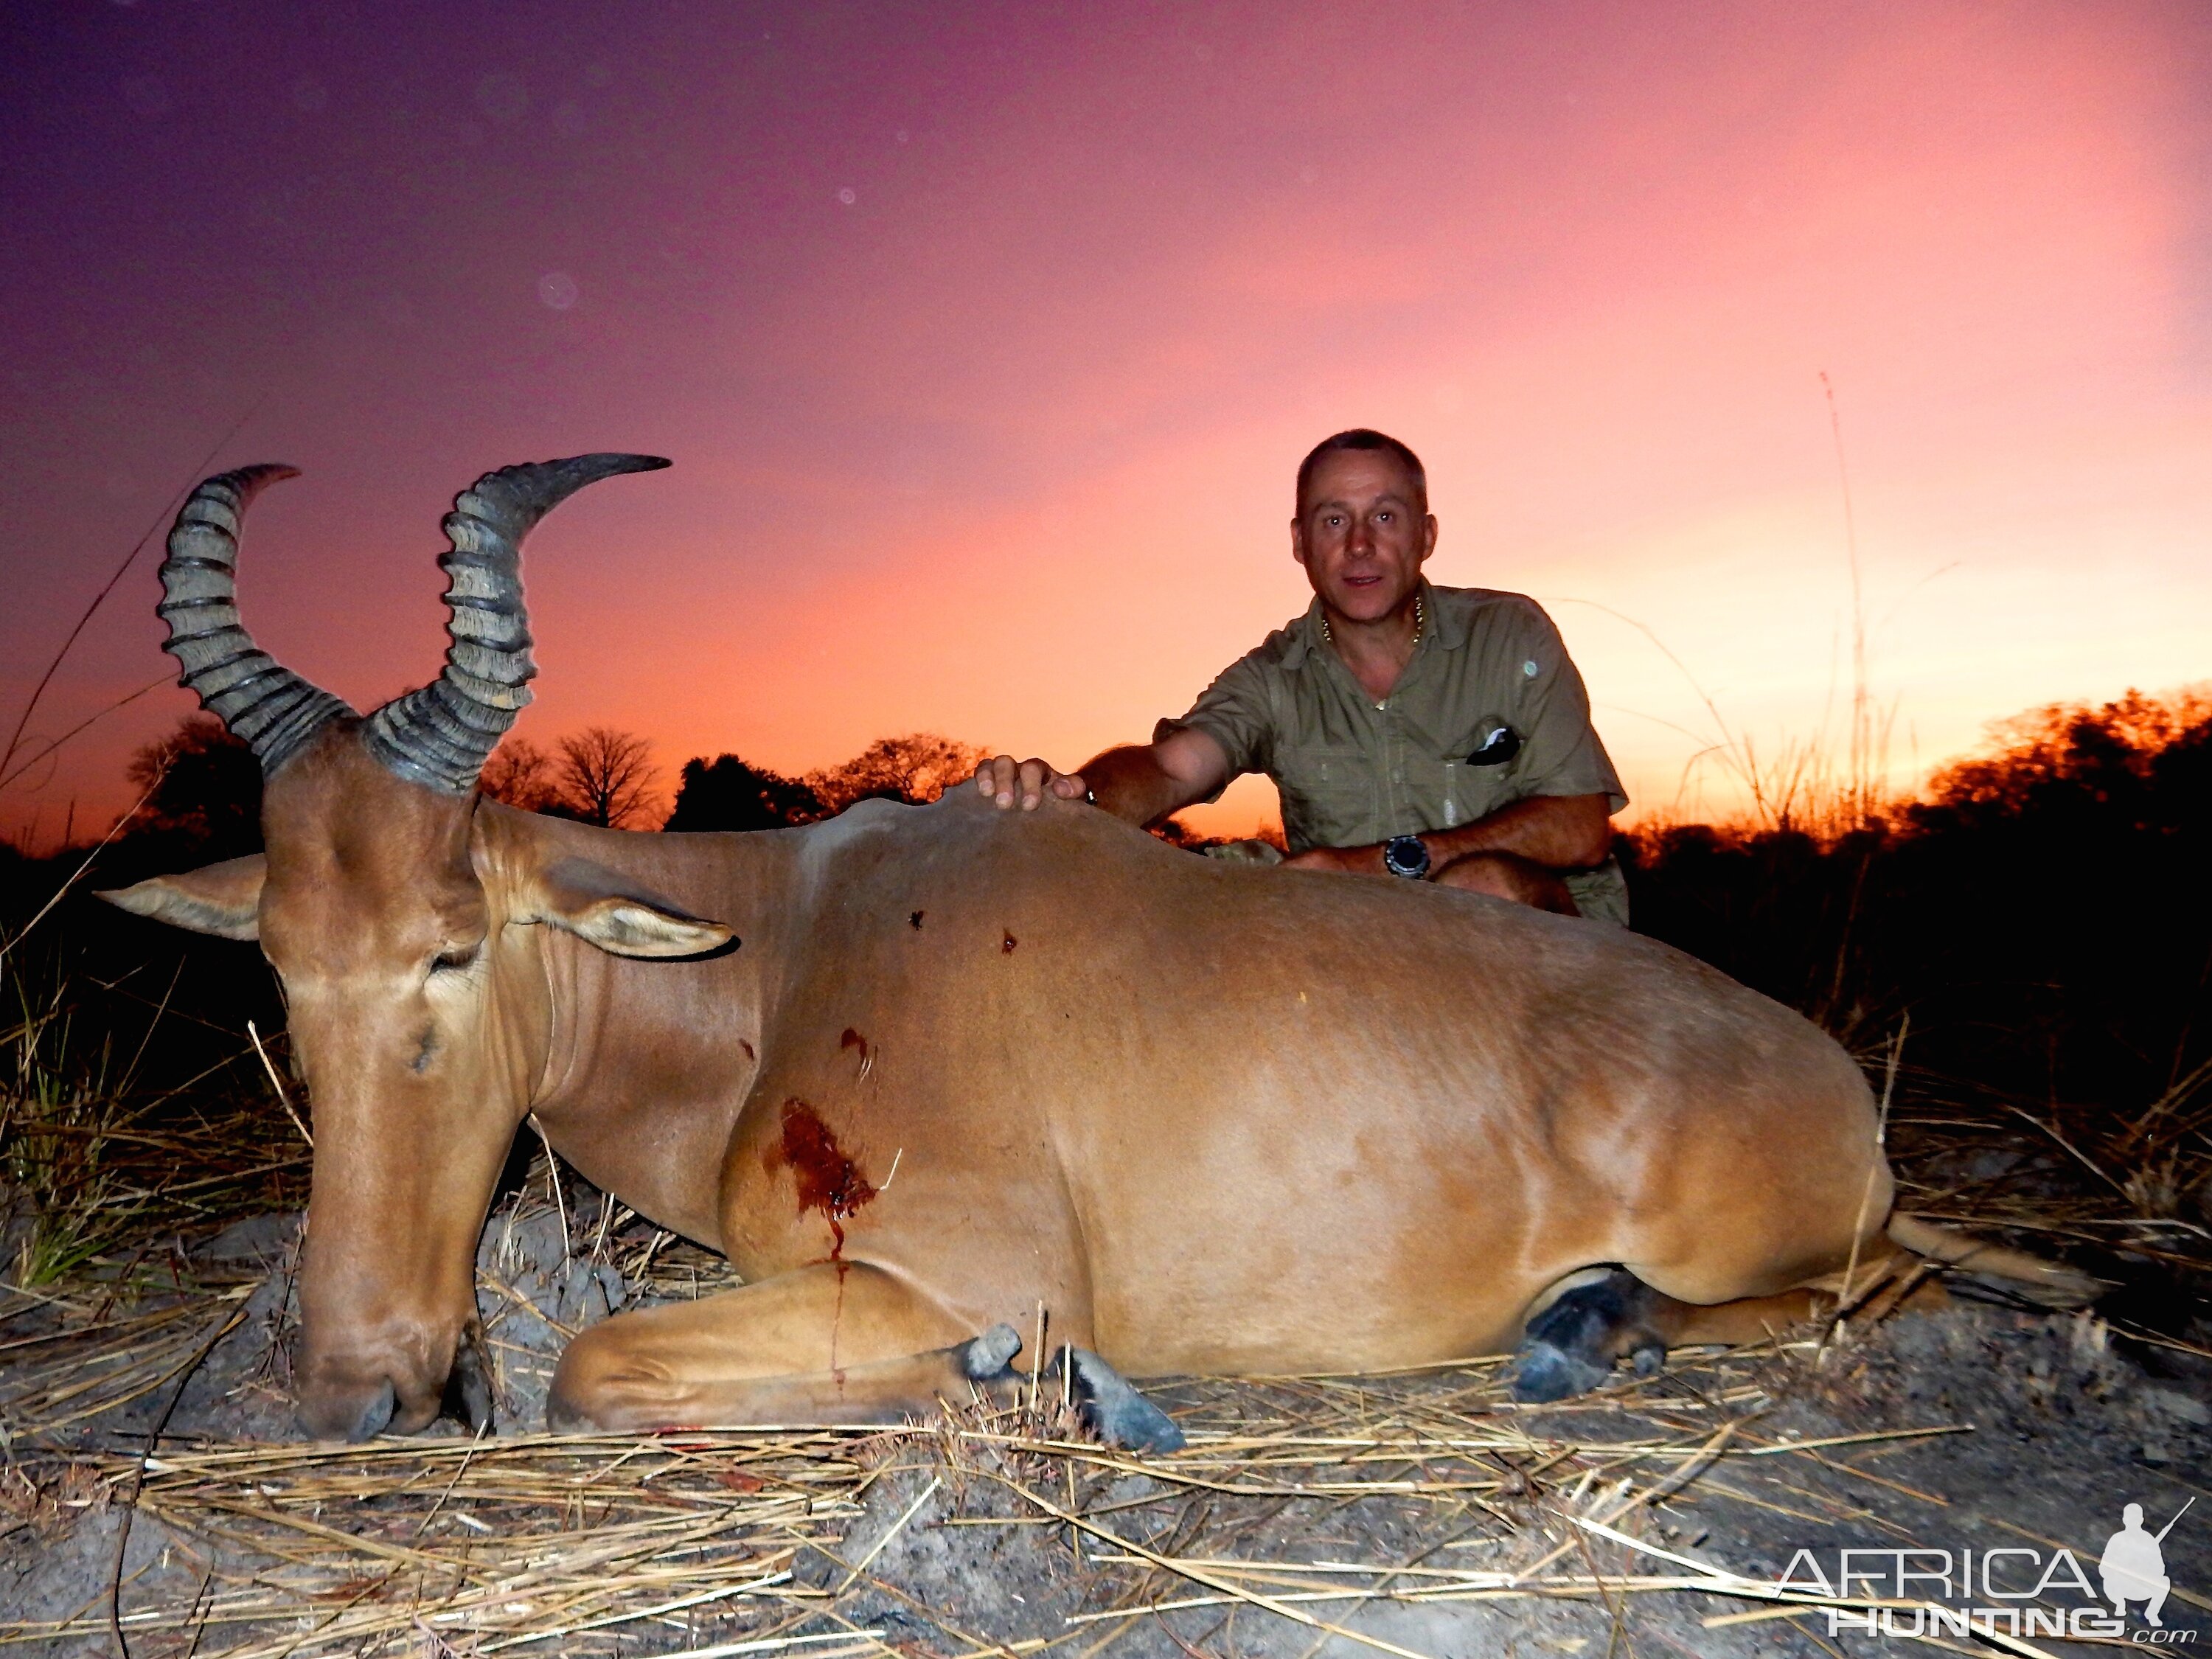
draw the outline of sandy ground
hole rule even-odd
[[[1504,1460],[1528,1477],[1471,1503],[1431,1453],[1347,1457],[1328,1492],[1226,1492],[1233,1464],[1196,1482],[919,1435],[861,1448],[871,1475],[857,1513],[839,1513],[791,1563],[793,1591],[817,1590],[794,1654],[1036,1652],[1133,1659],[1395,1652],[1423,1656],[1870,1653],[1930,1650],[1906,1637],[1830,1631],[1826,1613],[1707,1626],[1709,1618],[1763,1612],[1761,1603],[1636,1583],[1699,1565],[1771,1583],[1802,1559],[1832,1581],[1843,1550],[2033,1551],[2001,1559],[2000,1589],[2070,1547],[2088,1581],[2127,1502],[2141,1503],[2154,1532],[2197,1498],[2164,1540],[2172,1593],[2156,1632],[2134,1610],[2110,1646],[2212,1645],[2212,1360],[2115,1336],[2102,1320],[1960,1301],[1899,1316],[1819,1358],[1806,1349],[1689,1365],[1566,1410],[1516,1410],[1463,1373],[1327,1384],[1335,1420],[1453,1420],[1543,1441],[1705,1443],[1729,1423],[1725,1445],[1675,1493],[1618,1515],[1619,1482]],[[0,1650],[25,1655],[112,1653],[106,1632],[36,1638],[37,1621],[105,1617],[135,1458],[173,1395],[161,1449],[294,1437],[285,1386],[294,1218],[244,1222],[177,1260],[169,1297],[143,1286],[127,1316],[189,1310],[140,1342],[168,1341],[175,1371],[225,1322],[230,1330],[174,1382],[57,1428],[20,1395],[29,1366],[76,1342],[84,1379],[100,1377],[96,1328],[71,1334],[64,1313],[21,1306],[0,1331],[0,1420],[8,1425],[9,1509],[0,1514]],[[563,1334],[629,1299],[683,1292],[666,1279],[576,1267],[552,1211],[525,1206],[495,1215],[483,1243],[481,1307],[495,1346],[502,1435],[541,1426],[544,1386]],[[258,1558],[216,1528],[173,1527],[138,1514],[121,1561],[123,1613],[191,1609],[214,1579],[251,1580]],[[759,1610],[726,1602],[515,1651],[672,1654],[743,1639],[767,1627]],[[1147,1390],[1197,1433],[1279,1432],[1316,1389],[1170,1382]],[[1597,1584],[1577,1596],[1392,1602],[1372,1595],[1474,1573],[1526,1571],[1548,1558]],[[281,1651],[284,1631],[238,1625],[131,1637],[134,1655]],[[430,1655],[485,1652],[484,1638],[463,1620],[380,1650]],[[2085,1654],[2099,1644],[2037,1636],[2012,1651]],[[1611,1516],[1655,1556],[1573,1523]],[[2062,1570],[2037,1607],[2087,1606]],[[1853,1558],[1888,1587],[1895,1556]],[[321,1523],[368,1530],[367,1508]],[[1950,1632],[1952,1650],[2000,1651]],[[567,1219],[582,1235],[594,1218],[587,1207]],[[1085,1515],[1076,1530],[1049,1511]]]

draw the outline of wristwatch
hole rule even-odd
[[[1418,835],[1402,835],[1392,838],[1384,844],[1383,862],[1390,874],[1409,879],[1420,879],[1426,877],[1431,867],[1431,858],[1426,845]]]

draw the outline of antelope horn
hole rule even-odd
[[[265,464],[208,478],[188,498],[167,541],[167,556],[159,572],[166,596],[157,610],[170,629],[164,647],[180,664],[180,680],[259,758],[264,775],[275,771],[328,720],[354,714],[345,703],[283,666],[258,647],[240,621],[235,589],[238,525],[246,507],[267,484],[297,476],[296,468]]]
[[[442,524],[452,544],[439,563],[449,578],[447,663],[438,679],[384,706],[368,718],[362,738],[380,763],[402,778],[452,794],[471,790],[486,759],[532,696],[527,683],[535,674],[520,574],[520,544],[538,521],[574,492],[610,476],[667,467],[662,458],[620,453],[595,453],[555,461],[514,466],[487,474],[459,495]]]

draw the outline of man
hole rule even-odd
[[[1182,719],[1160,721],[1151,744],[1110,748],[1073,775],[1001,755],[978,769],[976,785],[1002,807],[1035,810],[1045,789],[1146,826],[1218,793],[1238,773],[1265,771],[1280,793],[1289,867],[1437,882],[1566,914],[1627,922],[1626,881],[1610,855],[1610,818],[1627,800],[1589,719],[1585,688],[1547,615],[1526,597],[1485,590],[1436,588],[1421,577],[1438,534],[1419,460],[1406,445],[1379,433],[1356,428],[1323,441],[1299,468],[1291,546],[1316,596],[1307,611],[1222,673]]]

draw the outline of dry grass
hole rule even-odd
[[[2157,1098],[2130,1115],[2057,1103],[2035,1105],[1977,1091],[1954,1080],[1906,1071],[1911,1104],[1900,1109],[1891,1132],[1891,1153],[1899,1175],[1900,1206],[2001,1237],[2045,1255],[2065,1251],[2084,1254],[2094,1270],[2109,1272],[2114,1261],[2165,1282],[2171,1322],[2177,1329],[2212,1308],[2212,1062],[2182,1076]]]
[[[843,1547],[870,1485],[891,1476],[929,1480],[892,1526],[943,1489],[952,1523],[1077,1534],[1095,1605],[1068,1618],[1063,1641],[1082,1648],[1117,1621],[1183,1607],[1247,1606],[1401,1654],[1343,1622],[1365,1602],[1565,1598],[1685,1589],[1772,1601],[1772,1589],[1668,1551],[1660,1504],[1690,1484],[1786,1512],[1802,1500],[1761,1477],[1761,1465],[1808,1458],[1833,1470],[1845,1448],[1898,1440],[1894,1430],[1820,1445],[1768,1441],[1753,1421],[1771,1401],[1760,1366],[1811,1360],[1808,1343],[1759,1353],[1699,1354],[1663,1376],[1547,1413],[1541,1433],[1504,1397],[1496,1359],[1389,1376],[1188,1382],[1158,1391],[1192,1441],[1182,1454],[1150,1458],[1108,1450],[1075,1431],[1048,1377],[1036,1408],[994,1413],[971,1402],[924,1427],[379,1442],[368,1446],[202,1444],[164,1449],[144,1459],[137,1513],[167,1527],[202,1585],[190,1601],[134,1607],[126,1586],[123,1624],[131,1636],[191,1638],[201,1654],[268,1659],[278,1655],[612,1650],[617,1639],[657,1633],[668,1651],[694,1641],[881,1648],[882,1632],[842,1614],[852,1595],[900,1595],[868,1571],[888,1532],[864,1552]],[[107,1613],[95,1606],[69,1620],[0,1626],[0,1644],[104,1632]],[[88,1468],[118,1498],[140,1478],[140,1456],[105,1454],[70,1465],[82,1491]],[[1399,1559],[1363,1562],[1327,1545],[1356,1522]],[[793,1576],[808,1549],[831,1565],[811,1585]],[[1666,1570],[1634,1571],[1625,1559],[1641,1551]]]
[[[288,1133],[272,1137],[269,1108],[259,1094],[240,1087],[258,1051],[246,1042],[213,1074],[163,1091],[141,1087],[138,1066],[167,1011],[166,994],[136,1047],[118,1048],[112,1035],[87,1035],[76,984],[64,974],[27,972],[19,962],[8,975],[0,1022],[0,1239],[7,1242],[4,1279],[19,1292],[80,1276],[112,1277],[114,1255],[142,1260],[233,1217],[296,1205],[305,1194],[308,1149]]]
[[[821,1598],[792,1583],[792,1562],[802,1546],[832,1539],[854,1516],[866,1479],[844,1436],[694,1435],[648,1439],[566,1437],[380,1443],[354,1449],[307,1444],[212,1446],[162,1452],[148,1460],[138,1511],[207,1547],[204,1593],[198,1604],[126,1613],[131,1632],[204,1632],[202,1650],[239,1656],[415,1650],[424,1631],[486,1653],[550,1642],[546,1653],[592,1652],[597,1634],[640,1622],[686,1631],[684,1614],[744,1599],[759,1606],[758,1627],[769,1633],[817,1613]],[[137,1458],[106,1458],[100,1467],[118,1486],[137,1475]]]
[[[1085,1591],[1057,1635],[1009,1644],[988,1632],[955,1632],[977,1652],[1086,1651],[1134,1620],[1194,1609],[1245,1609],[1405,1657],[1411,1653],[1350,1623],[1374,1604],[1577,1599],[1618,1609],[1624,1596],[1688,1592],[1766,1604],[1753,1617],[1820,1605],[1686,1550],[1669,1504],[1686,1495],[1726,1500],[1779,1525],[1871,1514],[1832,1490],[1855,1483],[1941,1508],[1946,1500],[1862,1465],[1903,1441],[1963,1431],[1940,1420],[1808,1443],[1777,1437],[1759,1426],[1780,1392],[1842,1382],[1838,1350],[1813,1333],[1751,1349],[1681,1353],[1667,1372],[1535,1414],[1510,1401],[1496,1357],[1388,1375],[1184,1381],[1152,1390],[1190,1437],[1182,1453],[1153,1458],[1106,1449],[1081,1433],[1049,1372],[1023,1409],[957,1403],[929,1425],[671,1434],[382,1441],[368,1445],[191,1443],[24,1459],[0,1499],[0,1530],[52,1530],[72,1513],[124,1502],[164,1528],[199,1587],[194,1595],[119,1594],[122,1628],[146,1650],[268,1659],[282,1655],[434,1654],[665,1652],[877,1652],[890,1640],[865,1613],[914,1598],[872,1569],[878,1552],[927,1503],[936,1524],[1042,1531],[1066,1543]],[[179,1276],[160,1286],[143,1275],[32,1297],[52,1329],[18,1343],[0,1409],[13,1449],[59,1443],[103,1410],[173,1386],[216,1333],[237,1322],[251,1279]],[[0,1646],[106,1632],[104,1597],[67,1619],[0,1625]],[[890,1481],[896,1517],[863,1548],[848,1546],[870,1487]],[[671,1247],[651,1237],[622,1250],[647,1279]]]

